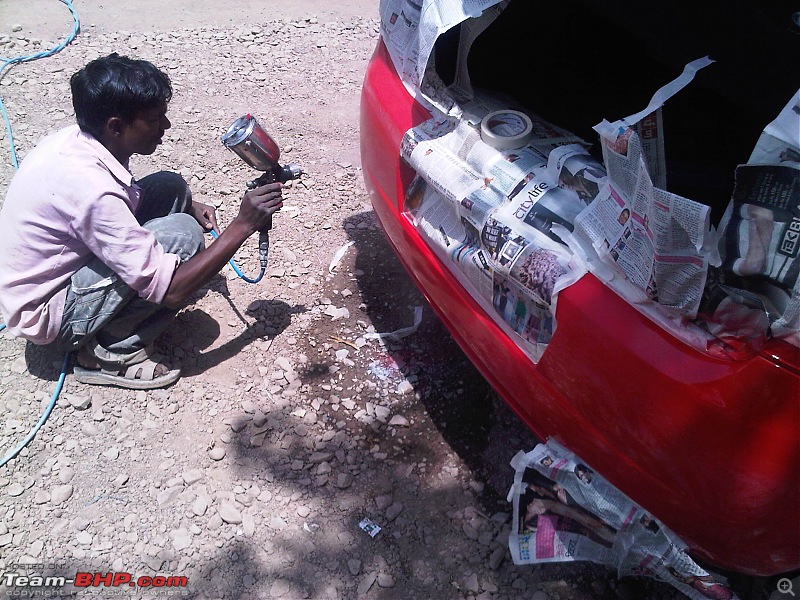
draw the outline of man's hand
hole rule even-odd
[[[282,183],[271,183],[245,193],[238,214],[214,242],[206,250],[195,255],[177,268],[164,298],[164,305],[173,308],[180,308],[192,294],[215,275],[254,232],[270,229],[272,222],[272,215],[283,206],[281,194]],[[212,227],[216,228],[216,218],[213,209],[200,203],[193,202],[192,213],[195,217],[199,214],[198,222],[204,226],[203,219]]]
[[[272,215],[283,206],[281,189],[284,184],[277,182],[264,185],[248,191],[244,194],[238,216],[244,220],[254,231],[269,230],[272,225]]]
[[[214,231],[219,234],[215,208],[192,199],[192,204],[189,210],[189,212],[197,221],[205,231]]]

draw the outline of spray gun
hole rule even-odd
[[[281,166],[278,162],[280,151],[277,144],[267,132],[261,127],[253,116],[249,114],[236,119],[221,138],[223,145],[236,154],[254,169],[264,172],[258,178],[247,183],[248,190],[271,183],[277,182],[284,183],[290,180],[298,179],[304,172],[297,163]],[[259,232],[259,257],[262,274],[266,268],[269,249],[268,228]]]

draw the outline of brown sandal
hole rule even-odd
[[[156,376],[156,370],[164,357],[157,354],[153,354],[142,361],[132,365],[115,368],[90,368],[79,364],[74,367],[73,372],[76,380],[82,383],[94,385],[107,385],[139,390],[154,389],[165,387],[177,381],[181,375],[181,369],[173,369],[162,375]],[[92,357],[87,354],[79,355],[79,363],[83,361],[100,363],[96,358]]]

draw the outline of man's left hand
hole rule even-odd
[[[212,231],[219,232],[216,215],[215,207],[193,200],[189,212],[206,231]]]

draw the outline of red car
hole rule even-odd
[[[800,569],[800,354],[795,346],[774,338],[752,352],[728,357],[694,348],[643,315],[590,272],[559,293],[555,333],[536,364],[423,238],[403,202],[416,173],[400,155],[404,133],[433,116],[421,94],[401,81],[386,42],[388,22],[384,13],[383,35],[368,66],[362,91],[360,136],[363,171],[376,215],[402,264],[463,350],[502,397],[540,439],[555,438],[679,535],[696,557],[717,566],[752,575],[775,575]],[[710,205],[716,222],[730,199],[735,166],[746,161],[760,133],[796,91],[800,41],[788,4],[737,11],[726,6],[686,9],[609,6],[592,3],[536,3],[513,0],[472,44],[467,61],[472,85],[509,94],[532,111],[591,142],[598,142],[591,127],[606,117],[621,116],[644,106],[654,90],[673,78],[688,61],[709,54],[717,60],[704,79],[694,83],[665,106],[669,178],[677,192]],[[458,50],[459,38],[475,31],[465,20],[439,35],[429,63],[446,86],[457,80],[465,57]],[[405,20],[420,4],[402,2]]]

